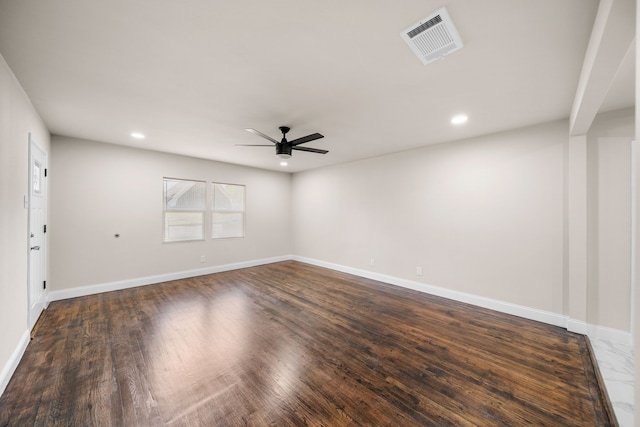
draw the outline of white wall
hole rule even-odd
[[[589,324],[602,326],[627,332],[631,332],[631,252],[631,142],[634,138],[635,110],[631,108],[598,115],[588,132],[588,272],[587,299],[587,320]]]
[[[636,207],[633,219],[636,225],[633,236],[634,254],[632,261],[634,274],[633,281],[632,304],[632,337],[634,360],[634,410],[636,414],[640,414],[640,226],[640,210]],[[635,65],[635,104],[638,108],[635,111],[635,125],[634,133],[637,145],[640,135],[640,42],[640,24],[640,0],[636,0],[636,24]],[[636,149],[633,158],[633,164],[637,172],[634,178],[634,191],[636,206],[640,200],[640,149]],[[635,416],[635,420],[640,420],[640,416]]]
[[[348,164],[295,174],[293,178],[293,223],[294,251],[296,255],[418,282],[558,314],[563,313],[563,182],[565,146],[568,140],[568,121],[550,123],[484,137],[450,143]],[[424,269],[424,276],[415,275],[418,265]],[[375,259],[375,266],[370,266],[370,258]]]
[[[50,287],[53,291],[167,274],[291,254],[290,201],[291,178],[288,174],[83,140],[54,136],[51,145],[51,201],[50,262],[51,266]],[[246,185],[246,237],[239,239],[224,239],[162,244],[162,217],[163,177],[179,178]],[[200,263],[201,255],[205,256],[206,262]]]
[[[24,208],[23,197],[28,193],[28,136],[30,132],[41,147],[48,151],[50,139],[48,131],[3,58],[0,55],[0,375],[0,393],[3,389],[4,377],[12,367],[16,350],[20,348],[22,340],[27,329],[27,301],[28,210]]]

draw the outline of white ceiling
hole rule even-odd
[[[598,4],[597,0],[406,0],[401,2],[353,0],[300,1],[128,0],[91,1],[81,0],[0,0],[0,51],[52,133],[277,170],[295,172],[569,117]],[[400,37],[400,32],[444,4],[465,43],[465,48],[429,65],[423,66]],[[291,125],[290,140],[317,131],[326,136],[305,146],[330,150],[327,155],[295,152],[286,169],[281,168],[272,148],[235,146],[266,142],[243,130],[251,126],[279,140],[278,125]],[[634,58],[632,54],[602,109],[615,109],[634,106]],[[452,115],[463,112],[469,115],[468,124],[454,128],[449,122]],[[128,136],[133,130],[147,134],[141,142]]]

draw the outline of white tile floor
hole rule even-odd
[[[634,427],[633,391],[634,385],[634,362],[632,346],[616,343],[601,339],[591,339],[591,343],[596,357],[601,374],[603,378],[618,421],[621,427]]]

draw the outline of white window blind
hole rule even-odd
[[[245,186],[232,184],[213,183],[212,230],[212,238],[229,238],[244,237],[245,233]]]
[[[174,242],[196,240],[204,240],[204,217],[206,202],[206,182],[177,179],[164,178],[164,242]]]

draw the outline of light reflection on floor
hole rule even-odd
[[[171,402],[179,402],[182,394],[205,396],[200,401],[188,408],[180,408],[179,415],[174,417],[174,421],[202,407],[230,397],[240,384],[249,383],[257,401],[264,405],[276,407],[294,392],[300,370],[299,365],[304,359],[304,354],[287,339],[277,335],[277,331],[273,330],[273,336],[259,337],[254,334],[254,322],[263,321],[250,298],[239,289],[223,291],[213,299],[196,297],[163,305],[161,319],[153,330],[153,340],[148,352],[150,381],[153,390],[158,390],[158,405],[160,409]]]

